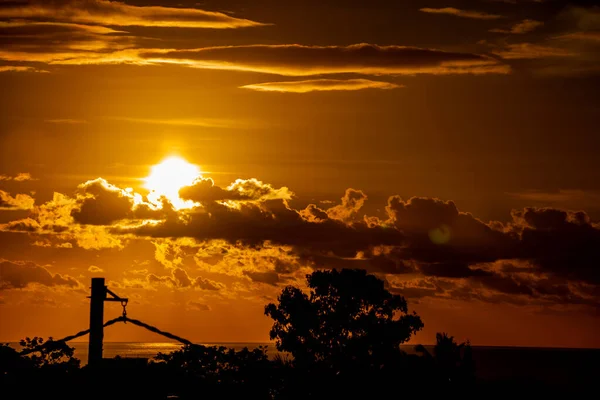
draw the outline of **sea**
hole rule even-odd
[[[572,382],[595,381],[600,377],[600,349],[537,348],[525,347],[473,346],[472,351],[477,377],[486,380],[519,379],[530,381],[561,383],[568,384]],[[142,358],[151,359],[159,353],[167,353],[180,349],[181,344],[173,342],[105,342],[103,352],[104,358],[112,358],[118,356],[125,358]],[[207,346],[223,346],[237,350],[245,348],[253,349],[259,346],[266,347],[269,358],[279,354],[274,343],[201,343]],[[85,366],[88,358],[88,342],[69,342],[70,346],[75,347],[75,355]],[[402,349],[408,353],[415,353],[414,345],[401,345]],[[19,349],[18,343],[8,343],[12,347]],[[424,346],[428,351],[432,352],[433,346]]]

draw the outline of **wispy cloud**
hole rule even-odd
[[[30,66],[21,66],[7,65],[3,65],[1,66],[0,67],[0,73],[3,72],[25,72],[44,73],[48,73],[49,71],[44,70],[40,69]]]
[[[21,172],[14,176],[0,174],[0,181],[15,181],[19,182],[26,181],[30,181],[35,180],[30,173],[26,172]]]
[[[545,24],[543,22],[529,19],[524,20],[515,24],[508,29],[502,29],[498,28],[489,30],[490,32],[510,34],[523,34],[531,32]]]
[[[265,25],[259,22],[233,17],[223,13],[203,10],[194,8],[182,8],[159,6],[135,6],[116,1],[98,0],[73,0],[64,2],[32,1],[25,4],[6,5],[0,8],[0,18],[28,19],[112,26],[139,26],[160,27],[209,28],[217,29],[251,27]]]
[[[471,53],[449,52],[439,50],[396,45],[382,46],[363,43],[345,46],[309,46],[296,44],[276,45],[257,45],[225,46],[183,50],[161,51],[141,51],[139,56],[147,62],[185,65],[198,68],[246,71],[292,76],[306,76],[323,74],[356,73],[373,75],[396,74],[412,75],[417,74],[472,74],[505,73],[509,72],[509,68],[486,56]]]
[[[531,43],[519,43],[515,44],[510,44],[501,49],[491,51],[497,55],[505,59],[528,59],[551,58],[556,58],[575,57],[579,55],[578,53],[563,48]]]
[[[176,126],[190,126],[195,127],[218,128],[227,128],[245,126],[242,122],[224,119],[202,118],[156,118],[158,119],[147,118],[112,117],[107,117],[107,119],[134,123],[150,124]]]
[[[568,33],[555,37],[555,39],[564,40],[578,40],[592,42],[600,42],[600,31],[583,31],[577,32]]]
[[[120,31],[105,27],[69,23],[32,21],[20,20],[16,21],[0,21],[0,59],[11,62],[39,62],[50,63],[54,61],[67,60],[75,58],[92,58],[102,55],[107,58],[113,52],[130,48],[136,45],[137,39],[126,32]],[[0,15],[4,8],[0,7]]]
[[[46,34],[51,33],[67,32],[71,33],[80,32],[86,32],[94,34],[114,34],[127,33],[126,31],[113,29],[108,27],[93,25],[87,25],[64,22],[37,21],[18,19],[19,20],[0,21],[0,30],[5,35],[17,34],[20,36],[38,36],[42,30],[46,32]],[[3,8],[0,7],[0,15],[2,15]]]
[[[303,93],[318,91],[352,91],[366,89],[391,89],[403,87],[403,85],[398,85],[393,83],[363,79],[350,79],[346,80],[326,79],[317,79],[315,80],[292,81],[284,82],[268,82],[241,86],[241,88],[267,92],[280,92]]]
[[[596,208],[600,207],[600,192],[594,191],[587,191],[576,189],[565,189],[561,190],[549,192],[547,191],[538,191],[534,190],[521,192],[511,192],[506,194],[513,198],[537,204],[557,206],[573,209],[588,208]]]
[[[45,120],[45,122],[55,124],[69,124],[71,125],[84,124],[88,123],[88,121],[80,119],[70,119],[66,118],[68,119],[49,119]]]
[[[465,18],[485,20],[492,20],[504,18],[503,15],[491,14],[484,12],[469,10],[465,10],[459,9],[452,7],[446,7],[444,8],[422,8],[419,10],[426,13],[439,14],[445,14]]]

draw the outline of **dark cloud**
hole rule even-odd
[[[209,311],[211,310],[210,306],[204,303],[195,301],[190,301],[187,303],[188,309],[198,311]]]
[[[214,202],[198,207],[187,213],[185,221],[178,219],[169,219],[156,224],[150,224],[129,228],[115,228],[113,233],[130,233],[142,236],[157,237],[190,237],[200,240],[222,239],[234,243],[239,242],[252,246],[259,245],[265,241],[292,246],[311,251],[331,252],[340,256],[354,256],[356,252],[377,244],[393,244],[401,242],[401,234],[397,230],[380,227],[369,227],[362,221],[349,224],[341,221],[330,219],[319,222],[308,222],[297,210],[291,209],[284,200],[267,200],[259,203],[241,203],[232,207]]]
[[[259,72],[293,76],[305,76],[323,74],[350,73],[371,74],[429,74],[482,73],[508,73],[508,68],[495,60],[482,55],[394,45],[384,46],[369,44],[357,44],[346,46],[311,46],[294,44],[292,45],[253,45],[212,47],[196,49],[153,52],[141,52],[139,56],[148,61],[163,61],[176,62],[195,67]]]
[[[320,222],[324,221],[329,218],[327,211],[320,208],[314,204],[310,204],[305,208],[298,213],[302,216],[302,218],[310,222]]]
[[[293,194],[288,188],[284,187],[277,189],[256,179],[239,179],[234,182],[225,189],[214,185],[214,181],[210,178],[198,178],[192,185],[181,189],[179,193],[182,199],[203,203],[208,202],[234,200],[240,201],[247,200],[253,200],[257,201],[275,199],[291,199]]]
[[[600,284],[600,225],[592,223],[586,213],[582,211],[569,211],[547,208],[526,208],[520,211],[514,211],[512,230],[520,235],[520,245],[519,249],[521,258],[529,259],[545,271],[558,275],[567,279],[580,280],[596,285]]]
[[[110,184],[103,179],[99,178],[88,182],[79,186],[81,201],[78,208],[74,209],[71,214],[77,223],[83,224],[102,225],[107,225],[127,217],[132,213],[133,200],[125,191]]]
[[[426,276],[432,276],[452,278],[464,278],[477,276],[478,277],[485,277],[490,275],[490,273],[480,269],[468,267],[470,266],[466,263],[454,262],[442,262],[438,263],[421,264],[419,267],[421,273]]]
[[[193,280],[192,286],[199,289],[204,290],[216,291],[220,290],[225,286],[222,284],[206,278],[198,277]]]
[[[45,268],[32,262],[13,262],[5,260],[0,260],[0,290],[9,289],[21,289],[26,287],[30,284],[35,283],[50,287],[57,286],[77,287],[79,284],[74,278],[51,273]]]
[[[215,201],[234,200],[249,199],[243,196],[237,191],[230,191],[214,185],[214,181],[210,178],[200,178],[195,181],[193,185],[182,188],[179,192],[180,197],[185,200],[191,200],[196,202]]]
[[[257,272],[245,271],[244,274],[250,278],[253,282],[263,283],[276,286],[280,282],[280,278],[279,274],[273,271],[261,272]]]
[[[76,194],[76,201],[71,208],[70,213],[76,223],[94,225],[109,225],[124,219],[159,219],[176,216],[176,211],[166,198],[161,198],[158,205],[149,203],[140,195],[136,195],[109,183],[101,177],[79,185]]]
[[[475,218],[472,214],[460,212],[452,201],[444,201],[433,198],[424,198],[416,197],[405,201],[396,195],[389,199],[386,209],[389,216],[389,222],[406,236],[410,244],[401,253],[402,257],[429,263],[463,263],[470,264],[493,261],[500,259],[511,258],[516,244],[515,238],[511,235],[493,228],[489,225]]]

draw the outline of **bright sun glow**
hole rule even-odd
[[[159,203],[160,196],[165,196],[173,205],[176,209],[189,208],[193,206],[193,201],[183,201],[179,196],[179,190],[183,187],[191,185],[195,179],[201,176],[201,172],[199,167],[179,157],[174,156],[164,160],[159,164],[152,167],[149,176],[144,179],[145,182],[144,187],[151,191],[147,198],[154,203]]]

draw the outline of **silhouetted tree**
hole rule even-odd
[[[57,341],[53,341],[51,336],[47,341],[40,337],[35,337],[31,338],[27,337],[19,342],[20,346],[25,350],[35,350],[28,356],[35,367],[42,368],[48,367],[59,368],[66,370],[79,368],[80,364],[80,360],[74,357],[74,348],[68,346],[65,342]]]
[[[269,392],[274,386],[271,375],[271,363],[267,356],[266,349],[262,347],[251,350],[247,348],[237,351],[220,346],[185,345],[179,350],[166,354],[160,353],[155,357],[156,363],[152,364],[156,367],[163,367],[164,376],[179,377],[179,383],[173,386],[177,388],[174,393],[185,396],[196,396],[218,395],[232,398],[244,395],[253,398],[268,398]]]
[[[279,304],[268,304],[265,308],[265,313],[275,321],[270,333],[270,339],[276,339],[277,350],[291,353],[296,364],[305,367],[317,364],[325,365],[336,373],[348,368],[383,368],[400,354],[399,345],[407,341],[412,335],[423,327],[420,317],[414,313],[408,313],[406,300],[402,296],[394,295],[385,289],[383,281],[363,270],[340,270],[316,271],[306,277],[310,293],[306,294],[301,289],[289,286],[284,289],[278,298]]]
[[[446,333],[436,333],[436,344],[433,350],[433,356],[429,353],[425,347],[421,345],[415,347],[416,351],[422,354],[433,362],[436,372],[437,378],[444,382],[453,383],[469,381],[474,379],[474,366],[472,358],[471,347],[469,341],[458,344],[455,340],[453,336],[450,336]]]
[[[18,369],[23,370],[21,369],[30,368],[34,366],[30,359],[21,356],[18,351],[11,347],[7,344],[0,344],[0,376],[9,374]]]

